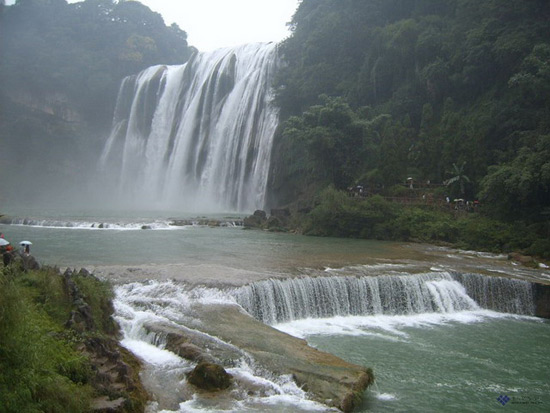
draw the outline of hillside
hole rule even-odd
[[[312,205],[315,194],[328,187],[344,191],[357,186],[386,198],[417,199],[423,196],[439,202],[446,198],[477,202],[485,217],[529,229],[529,237],[542,239],[550,236],[550,102],[547,98],[550,87],[550,3],[536,0],[525,1],[417,0],[373,0],[357,1],[304,0],[292,20],[293,34],[281,47],[287,66],[280,74],[278,101],[286,120],[281,129],[272,176],[273,202],[282,205],[301,200],[302,204]],[[541,254],[550,256],[550,244],[541,241],[535,249]],[[522,244],[532,246],[532,239]]]

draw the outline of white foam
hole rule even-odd
[[[121,344],[137,356],[146,362],[153,365],[163,367],[173,367],[183,365],[184,361],[175,354],[169,351],[161,349],[151,344],[149,344],[143,341],[126,338],[121,341]]]
[[[378,400],[385,401],[392,401],[397,400],[397,396],[393,394],[387,393],[376,393],[375,396]]]
[[[37,219],[27,218],[25,219],[14,219],[10,225],[38,228],[51,229],[91,230],[96,231],[114,230],[119,231],[154,230],[179,230],[186,229],[186,226],[173,226],[171,221],[159,220],[150,221],[146,220],[142,221],[126,222],[93,221],[79,220],[69,220],[65,221],[48,219]]]
[[[488,310],[476,310],[450,313],[431,313],[408,315],[383,315],[338,317],[300,320],[274,325],[274,328],[296,337],[303,338],[313,335],[327,335],[336,336],[340,335],[355,336],[371,336],[385,340],[396,341],[406,340],[408,336],[405,329],[412,328],[431,328],[452,323],[468,324],[482,322],[488,319],[501,318],[533,318],[531,317],[500,313]]]
[[[459,253],[472,256],[489,259],[493,259],[500,260],[507,259],[507,255],[502,254],[498,254],[485,252],[468,250],[458,250]]]
[[[329,411],[326,406],[310,400],[304,399],[298,396],[286,394],[280,394],[260,398],[252,399],[257,403],[265,405],[278,406],[282,406],[293,407],[295,411],[320,412],[325,412]]]

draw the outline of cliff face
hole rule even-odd
[[[12,92],[7,95],[7,99],[11,101],[11,105],[15,104],[30,111],[40,113],[54,117],[62,121],[72,123],[83,123],[83,117],[74,104],[67,95],[61,92],[54,92],[43,95],[39,95],[30,91],[20,91],[18,92]]]
[[[78,190],[85,186],[85,178],[96,162],[97,154],[101,149],[105,128],[98,126],[92,130],[77,108],[66,95],[61,93],[41,94],[23,90],[0,95],[0,173],[3,178],[0,182],[0,193],[4,199],[15,205],[28,204],[59,199],[78,198]]]

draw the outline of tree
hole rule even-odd
[[[538,137],[537,141],[533,148],[525,147],[521,149],[518,155],[513,161],[490,167],[487,175],[481,182],[481,189],[480,196],[498,217],[508,219],[518,219],[519,215],[523,219],[538,221],[547,220],[547,212],[550,207],[550,135],[543,135]]]
[[[453,169],[447,173],[454,175],[443,183],[448,187],[453,186],[459,188],[459,195],[464,196],[466,191],[465,190],[466,184],[469,184],[471,182],[469,177],[465,175],[464,170],[466,163],[467,162],[463,162],[459,167],[456,163],[452,163]]]

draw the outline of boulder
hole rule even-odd
[[[40,265],[34,256],[25,254],[22,256],[23,268],[25,271],[30,270],[38,270],[40,269]]]
[[[228,373],[225,370],[222,366],[213,363],[201,362],[195,368],[187,377],[188,381],[195,386],[203,390],[210,391],[217,391],[226,389],[232,384],[232,376]]]
[[[267,215],[265,211],[261,210],[256,210],[253,215],[253,216],[258,217],[262,220],[266,220],[267,219]]]
[[[19,266],[23,271],[38,270],[42,267],[40,265],[34,256],[28,254],[24,254],[19,252],[11,252],[11,259],[8,264],[12,263]],[[6,262],[8,258],[4,258],[4,262]]]
[[[265,211],[260,210],[256,210],[253,215],[250,216],[244,219],[243,224],[245,228],[260,228],[266,223],[267,219],[267,215]]]

